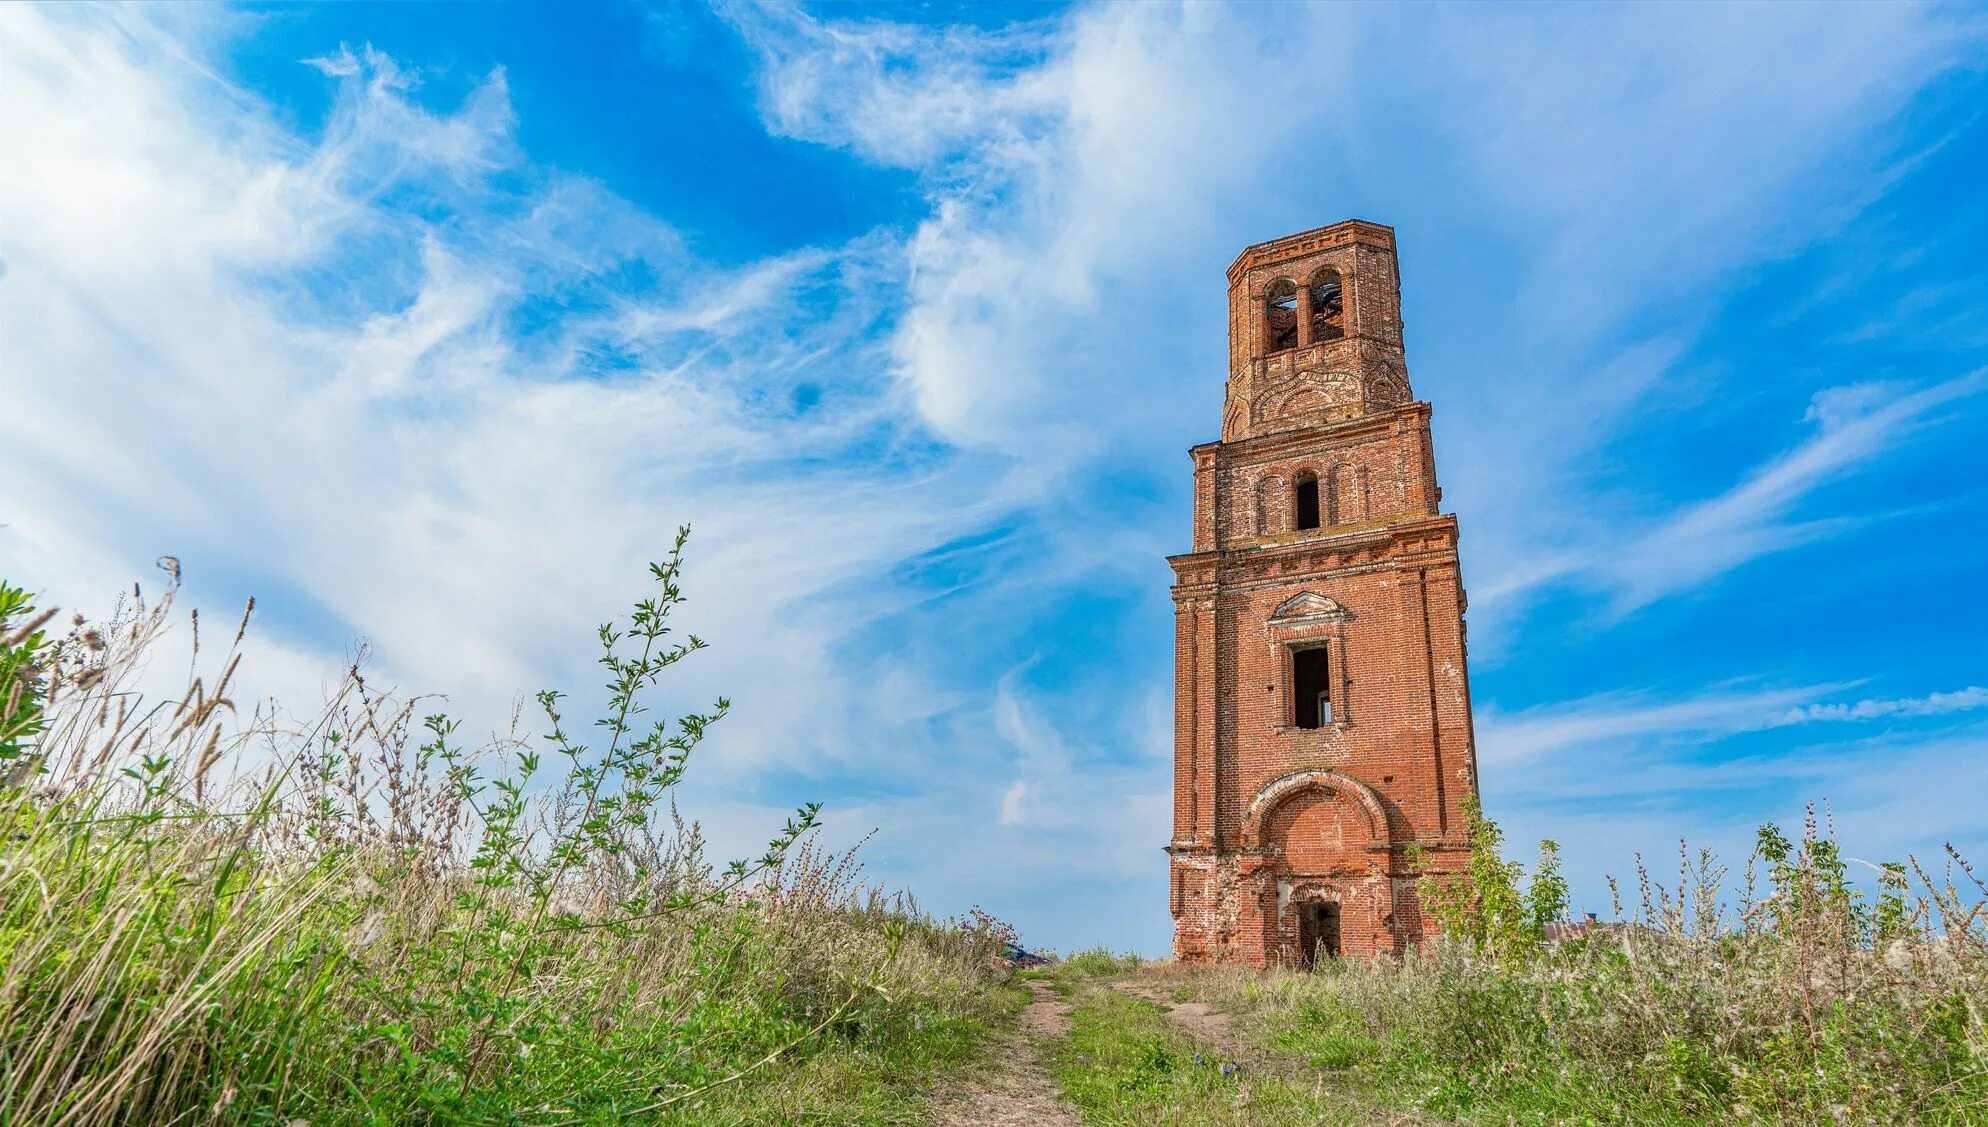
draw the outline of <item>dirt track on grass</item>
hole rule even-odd
[[[1159,1005],[1165,1012],[1166,1019],[1176,1030],[1219,1054],[1221,1058],[1275,1071],[1293,1071],[1296,1062],[1268,1055],[1253,1047],[1234,1027],[1234,1018],[1202,1002],[1175,1000],[1170,991],[1162,986],[1146,982],[1119,980],[1110,984],[1113,989],[1131,997]]]
[[[1015,1030],[996,1043],[990,1055],[993,1066],[934,1098],[928,1122],[938,1127],[1081,1127],[1081,1119],[1060,1097],[1054,1081],[1048,1075],[1042,1057],[1048,1042],[1069,1034],[1069,1004],[1061,1000],[1047,984],[1030,980],[1026,985],[1033,995]]]
[[[1219,1059],[1238,1062],[1257,1073],[1276,1075],[1308,1086],[1325,1083],[1322,1073],[1297,1058],[1281,1055],[1253,1045],[1232,1015],[1200,1002],[1174,1000],[1173,987],[1164,978],[1156,981],[1136,979],[1111,981],[1110,987],[1124,995],[1159,1005],[1175,1030],[1219,1054]],[[1427,1127],[1438,1122],[1416,1111],[1369,1105],[1355,1095],[1348,1094],[1347,1113],[1349,1120],[1370,1123],[1378,1127]]]

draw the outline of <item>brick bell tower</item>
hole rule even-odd
[[[1220,440],[1194,447],[1193,551],[1175,557],[1176,655],[1175,807],[1170,896],[1178,960],[1308,964],[1315,954],[1371,956],[1417,944],[1426,932],[1407,847],[1420,846],[1422,872],[1455,872],[1468,854],[1461,801],[1477,789],[1455,518],[1439,512],[1427,403],[1413,399],[1404,363],[1396,243],[1392,228],[1354,220],[1247,247],[1229,268],[1229,369]]]

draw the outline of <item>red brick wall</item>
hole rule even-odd
[[[1411,399],[1402,351],[1398,273],[1391,229],[1354,221],[1250,247],[1229,270],[1231,361],[1221,440],[1194,449],[1193,552],[1171,559],[1176,572],[1176,806],[1170,903],[1176,920],[1175,957],[1268,963],[1298,958],[1297,907],[1308,900],[1338,903],[1344,954],[1372,956],[1421,941],[1426,931],[1404,849],[1420,845],[1428,872],[1454,872],[1466,854],[1460,804],[1476,786],[1454,517],[1439,514],[1427,405]],[[1346,295],[1345,336],[1266,355],[1264,295],[1282,277],[1304,286],[1322,264],[1339,270]],[[1293,726],[1291,650],[1319,646],[1327,650],[1334,720],[1315,730]],[[1321,527],[1296,529],[1292,489],[1304,473],[1321,484]]]

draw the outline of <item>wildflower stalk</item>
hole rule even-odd
[[[322,711],[298,725],[267,706],[235,711],[241,631],[210,677],[198,642],[183,693],[152,702],[131,690],[134,672],[166,629],[178,576],[149,604],[136,590],[101,626],[77,620],[59,636],[19,587],[0,583],[0,698],[12,757],[0,762],[0,1030],[7,1119],[25,1122],[182,1122],[260,1118],[333,1122],[611,1121],[638,1114],[665,1122],[754,1121],[761,1089],[806,1075],[780,1065],[805,1053],[846,1052],[848,1068],[874,1059],[907,1076],[872,1075],[866,1089],[915,1091],[918,1075],[993,1011],[976,989],[1007,932],[988,919],[943,923],[855,883],[859,865],[803,841],[819,821],[813,803],[789,818],[761,857],[711,868],[696,823],[656,818],[706,731],[730,704],[641,729],[642,695],[702,641],[671,644],[665,619],[680,600],[681,537],[626,627],[602,628],[610,697],[598,743],[569,738],[551,706],[552,743],[570,762],[563,787],[539,788],[540,746],[511,736],[470,751],[457,743],[461,722],[369,685],[356,665]],[[800,1102],[829,1108],[856,1096],[820,1091]],[[860,1041],[822,1036],[836,1027],[862,1031]]]

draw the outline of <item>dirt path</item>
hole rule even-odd
[[[1165,1010],[1167,1019],[1179,1032],[1217,1051],[1222,1058],[1276,1071],[1290,1071],[1296,1062],[1267,1054],[1251,1045],[1235,1028],[1232,1016],[1201,1002],[1175,1000],[1170,991],[1155,984],[1137,981],[1118,980],[1111,983],[1112,988],[1128,996],[1157,1004]]]
[[[1068,1035],[1070,1006],[1042,981],[1027,981],[1032,997],[1015,1030],[991,1047],[991,1069],[934,1098],[928,1122],[938,1127],[1081,1127],[1081,1119],[1061,1099],[1041,1060],[1047,1041]]]
[[[1176,1001],[1168,984],[1135,979],[1110,982],[1111,988],[1131,997],[1160,1005],[1175,1030],[1220,1054],[1220,1059],[1239,1062],[1252,1071],[1312,1085],[1324,1085],[1326,1078],[1297,1058],[1282,1055],[1254,1046],[1239,1026],[1234,1016],[1197,1001]],[[1377,1127],[1427,1127],[1438,1122],[1417,1112],[1369,1105],[1357,1095],[1347,1095],[1348,1114]]]

